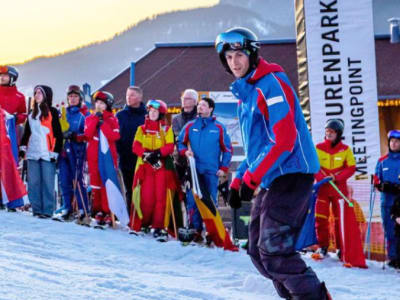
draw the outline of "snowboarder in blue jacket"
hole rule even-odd
[[[232,93],[238,100],[238,115],[246,158],[240,165],[232,182],[228,201],[233,209],[241,207],[241,201],[251,201],[255,190],[261,188],[252,205],[249,237],[248,252],[255,266],[262,275],[272,280],[279,296],[286,299],[322,300],[331,299],[324,283],[320,282],[313,270],[307,266],[295,250],[296,237],[300,230],[306,214],[314,180],[314,175],[319,169],[318,158],[297,97],[287,76],[279,65],[270,63],[258,56],[259,43],[254,33],[245,28],[233,28],[217,36],[215,46],[222,64],[236,79],[231,86]]]

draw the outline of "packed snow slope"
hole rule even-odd
[[[189,246],[185,247],[172,240],[166,243],[155,242],[151,237],[136,237],[122,230],[101,230],[79,226],[72,223],[63,223],[35,218],[27,214],[0,212],[0,299],[178,299],[215,299],[219,300],[254,299],[279,299],[271,283],[258,274],[244,251],[234,253],[221,250]],[[400,299],[400,274],[390,269],[382,270],[382,263],[369,262],[370,269],[345,269],[334,255],[320,263],[316,262],[305,256],[306,261],[326,283],[334,299],[366,299],[371,300]]]

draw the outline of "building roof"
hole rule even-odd
[[[183,44],[156,44],[152,50],[135,63],[135,84],[141,87],[144,92],[144,99],[162,99],[170,106],[180,106],[180,96],[183,90],[190,88],[200,91],[227,91],[234,78],[224,70],[215,51],[213,43],[187,43]],[[394,75],[400,74],[400,44],[391,44],[388,37],[376,39],[376,53],[378,92],[380,99],[390,98],[389,95],[400,95],[400,81],[393,78]],[[298,86],[296,44],[294,40],[281,40],[277,41],[261,41],[260,55],[268,61],[276,63],[283,67],[296,90]],[[110,92],[115,96],[116,104],[122,106],[125,102],[125,93],[130,81],[130,67],[128,67],[101,88]]]

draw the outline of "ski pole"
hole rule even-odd
[[[366,252],[368,246],[368,259],[370,259],[371,253],[370,235],[371,231],[371,226],[373,213],[375,198],[376,194],[375,189],[373,185],[373,175],[371,175],[371,190],[370,195],[369,212],[369,216],[367,230],[364,246],[364,252]]]
[[[347,203],[348,203],[349,207],[354,207],[353,203],[345,196],[333,182],[334,181],[330,180],[329,183]]]
[[[176,222],[174,209],[172,195],[171,197],[171,192],[169,189],[167,192],[167,197],[170,203],[169,203],[172,215],[172,217],[174,229],[175,238],[178,239]]]

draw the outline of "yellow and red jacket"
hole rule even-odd
[[[165,157],[173,153],[174,147],[174,137],[172,129],[170,126],[163,126],[160,121],[152,121],[146,118],[145,124],[138,127],[134,140],[132,147],[132,151],[139,157],[142,157],[144,152],[149,151],[160,150],[162,157]]]
[[[346,183],[347,179],[351,177],[355,173],[356,165],[353,153],[350,147],[340,142],[333,147],[331,145],[331,141],[325,139],[325,141],[316,145],[317,154],[319,159],[320,164],[320,168],[319,172],[315,174],[316,181],[319,181],[328,176],[334,175],[335,179],[335,183],[338,187],[343,192],[347,191]],[[328,192],[334,196],[338,196],[336,191],[328,184],[324,184],[321,188],[320,193]],[[325,190],[329,188],[329,191]]]
[[[134,183],[133,186],[136,186],[138,180],[143,180],[141,172],[140,167],[144,163],[142,158],[144,152],[148,152],[156,150],[160,150],[162,160],[172,154],[174,150],[174,137],[172,127],[168,126],[164,126],[161,121],[152,121],[146,118],[145,124],[138,127],[135,136],[132,147],[132,152],[138,156],[135,170],[136,170]]]

